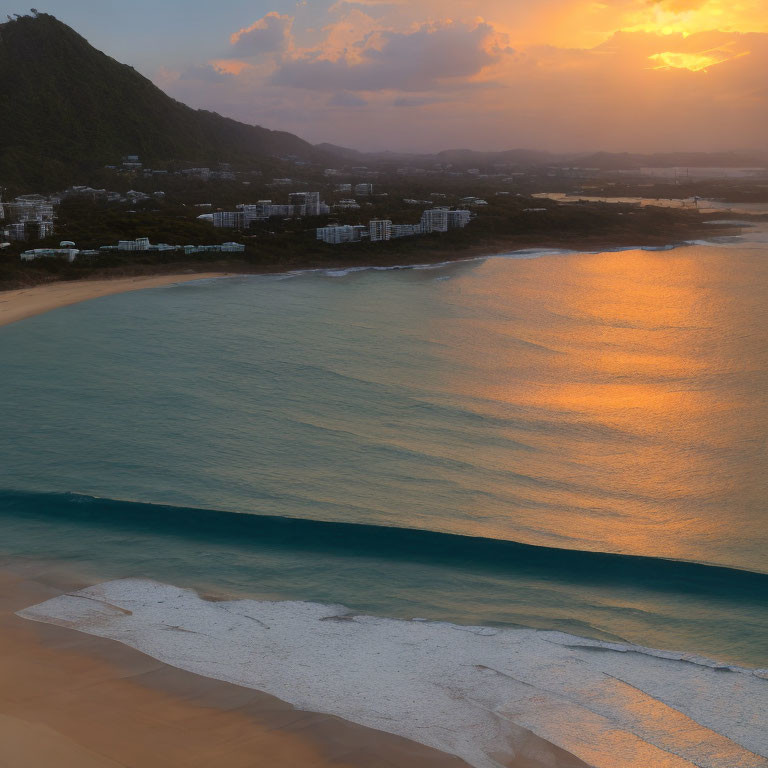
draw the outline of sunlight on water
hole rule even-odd
[[[2,329],[0,347],[4,368],[0,396],[5,406],[0,489],[83,494],[189,508],[436,531],[583,551],[670,558],[768,573],[764,509],[768,480],[766,388],[768,354],[765,250],[747,245],[479,260],[428,269],[233,278],[115,296],[63,309]],[[423,542],[402,558],[397,546],[373,552],[368,537],[355,543],[368,549],[364,566],[354,563],[354,549],[336,550],[331,533],[311,555],[292,552],[296,541],[190,543],[182,524],[161,534],[126,523],[99,534],[113,507],[96,504],[74,536],[53,515],[70,516],[71,504],[31,495],[8,501],[21,516],[5,516],[2,553],[59,557],[111,576],[144,575],[229,593],[336,601],[371,612],[467,621],[522,624],[762,663],[766,610],[758,581],[739,586],[744,603],[727,605],[727,575],[670,571],[667,583],[646,575],[656,567],[581,561],[566,572],[544,550],[522,570],[509,571],[517,556],[499,552],[490,571],[482,571],[483,554],[456,554],[456,562],[433,560],[448,540]],[[24,523],[48,508],[48,523]],[[158,520],[170,513],[154,506]]]

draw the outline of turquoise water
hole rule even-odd
[[[464,623],[524,625],[697,653],[756,666],[768,664],[768,536],[766,524],[768,339],[768,270],[765,245],[487,259],[428,269],[316,273],[209,280],[98,299],[0,328],[2,435],[0,439],[0,554],[61,560],[96,578],[144,576],[218,593],[342,603],[356,610],[390,616],[439,618]]]

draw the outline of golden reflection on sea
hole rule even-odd
[[[563,544],[569,540],[593,549],[708,561],[708,542],[746,539],[763,528],[760,519],[768,472],[766,456],[768,343],[766,336],[768,269],[758,254],[740,253],[740,272],[733,269],[732,250],[694,247],[664,252],[637,251],[520,260],[492,259],[444,284],[452,315],[438,319],[429,330],[430,338],[440,341],[452,377],[436,384],[442,393],[473,397],[477,412],[508,419],[507,440],[524,448],[490,451],[472,460],[497,467],[501,456],[509,475],[509,504],[490,508],[478,505],[474,525],[477,533],[503,535],[510,525],[545,530],[533,543]],[[542,519],[536,509],[543,505],[571,512]]]

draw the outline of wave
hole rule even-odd
[[[484,261],[491,258],[517,259],[524,260],[551,256],[592,255],[603,253],[615,253],[634,250],[653,251],[668,251],[696,244],[715,245],[713,241],[677,241],[672,243],[657,246],[637,245],[608,247],[594,250],[567,249],[542,247],[538,248],[526,248],[509,251],[492,252],[482,255],[463,257],[435,262],[398,264],[394,265],[362,265],[350,267],[321,267],[290,270],[283,273],[262,275],[237,275],[241,277],[266,277],[272,279],[284,279],[314,274],[332,278],[342,278],[358,272],[375,271],[425,270],[436,270],[459,264]]]
[[[339,556],[383,558],[388,560],[432,564],[476,571],[501,573],[589,586],[637,587],[658,592],[677,593],[741,604],[768,607],[768,574],[705,563],[596,551],[559,548],[424,529],[271,516],[101,498],[80,494],[0,490],[0,517],[64,521],[71,526],[134,531],[211,542],[230,543],[235,547],[317,553]]]
[[[762,671],[718,664],[707,659],[624,644],[604,643],[559,632],[473,626],[355,614],[341,605],[288,601],[206,601],[190,590],[143,579],[121,579],[65,594],[19,612],[23,618],[64,626],[122,642],[172,666],[274,695],[298,708],[335,715],[452,753],[476,768],[500,768],[512,759],[534,765],[553,764],[537,743],[537,756],[524,753],[529,733],[571,754],[566,764],[634,768],[766,768],[768,736],[760,716],[768,707],[768,684]]]

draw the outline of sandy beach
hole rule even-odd
[[[118,643],[65,628],[27,621],[15,615],[16,611],[83,585],[53,565],[7,561],[0,568],[0,767],[5,768],[199,768],[213,766],[232,768],[322,768],[329,766],[352,768],[467,768],[464,760],[392,735],[351,723],[333,716],[300,711],[268,694],[178,670]],[[531,734],[530,741],[517,756],[499,756],[500,764],[514,768],[582,768],[585,764]]]
[[[71,630],[29,622],[14,616],[14,610],[61,592],[60,576],[40,566],[0,572],[0,767],[9,768],[106,768],[129,766],[138,768],[208,766],[286,768],[296,766],[392,766],[461,768],[463,761],[401,739],[323,715],[300,712],[268,695],[176,670],[125,647]]]
[[[7,325],[61,307],[104,296],[130,291],[139,290],[188,281],[224,276],[228,273],[216,272],[194,273],[122,277],[107,279],[57,282],[0,292],[0,326]]]

